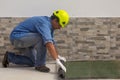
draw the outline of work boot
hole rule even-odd
[[[2,64],[4,68],[8,67],[9,65],[8,56],[8,52],[6,52],[3,59]]]
[[[35,67],[35,69],[41,72],[50,72],[50,69],[44,65],[44,66]]]

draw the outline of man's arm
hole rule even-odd
[[[58,54],[55,47],[53,43],[49,42],[45,44],[47,45],[46,46],[50,54],[53,58],[55,61],[58,57]]]
[[[61,67],[66,73],[66,67],[63,65],[58,57],[58,54],[55,47],[53,43],[49,42],[45,44],[47,45],[46,46],[48,50],[49,51],[51,56],[52,56],[55,61],[56,59],[56,63],[61,66]]]

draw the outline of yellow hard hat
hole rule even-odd
[[[57,18],[58,16],[59,22],[59,23],[63,29],[68,23],[69,21],[69,14],[64,10],[56,10],[58,11],[54,11],[53,13]]]

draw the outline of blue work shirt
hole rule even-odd
[[[54,43],[53,35],[54,31],[54,29],[52,27],[51,21],[50,17],[44,16],[35,16],[30,18],[29,18],[17,25],[13,30],[10,35],[10,40],[18,39],[24,36],[28,33],[36,33],[40,34],[40,35],[42,38],[44,42],[45,45],[47,42],[51,42]]]

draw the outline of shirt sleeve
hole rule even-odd
[[[37,30],[41,35],[45,45],[47,43],[49,42],[54,43],[53,36],[52,38],[51,30],[49,26],[49,25],[42,23],[44,24],[37,24],[36,27]]]

